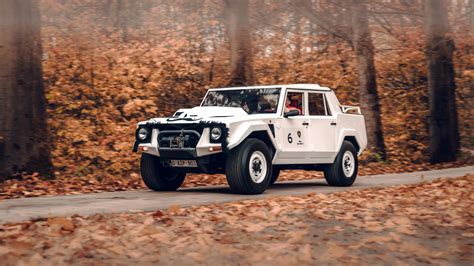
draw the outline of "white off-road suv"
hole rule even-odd
[[[324,171],[325,177],[330,186],[351,186],[355,180],[358,170],[358,156],[366,148],[367,140],[364,119],[359,108],[341,105],[331,89],[313,84],[241,87],[210,89],[205,96],[200,106],[189,109],[180,109],[170,118],[155,118],[138,123],[133,151],[142,151],[140,169],[143,180],[150,189],[158,191],[176,190],[183,183],[186,173],[207,173],[211,174],[224,173],[231,188],[235,193],[256,194],[264,192],[268,186],[274,183],[283,169],[299,169]]]

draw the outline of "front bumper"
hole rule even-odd
[[[151,134],[149,138],[144,141],[139,141],[137,135],[133,148],[133,153],[141,150],[162,158],[171,159],[192,159],[223,152],[227,153],[227,140],[229,131],[225,124],[214,122],[202,122],[193,124],[162,124],[156,123],[139,125],[142,127],[146,127],[151,130]],[[222,129],[222,138],[218,141],[210,141],[210,128],[217,126]],[[174,141],[178,139],[172,136],[181,135],[181,141]],[[194,135],[194,139],[186,136]],[[185,140],[183,143],[183,135]]]
[[[198,158],[196,148],[158,148],[159,153],[161,158],[176,159],[193,159]]]
[[[217,154],[209,155],[206,156],[193,158],[183,157],[183,154],[178,155],[173,158],[166,158],[160,157],[160,162],[164,167],[168,167],[180,172],[191,173],[207,173],[209,174],[224,173],[225,157],[222,153]],[[193,160],[197,163],[197,167],[175,167],[171,165],[171,160]]]

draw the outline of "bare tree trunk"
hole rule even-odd
[[[229,86],[250,85],[254,84],[253,63],[253,58],[249,18],[249,0],[241,0],[237,1],[233,0],[225,0],[225,10],[227,21],[227,33],[229,38],[230,48],[230,55],[231,75],[229,83]]]
[[[428,84],[429,106],[429,150],[431,163],[436,163],[455,160],[460,144],[457,113],[455,98],[455,92],[456,88],[454,70],[452,59],[454,47],[454,42],[450,34],[447,12],[443,0],[432,0],[425,3],[426,51],[428,63]]]
[[[377,90],[376,75],[376,71],[374,61],[374,49],[371,37],[371,33],[368,23],[368,19],[366,5],[365,1],[353,0],[352,5],[352,25],[353,29],[352,36],[352,44],[356,55],[360,97],[360,103],[361,109],[364,115],[366,124],[368,141],[368,148],[379,155],[382,159],[386,159],[386,154],[382,129],[381,114],[379,98]]]
[[[116,13],[117,15],[118,25],[117,25],[121,32],[121,38],[123,42],[127,42],[128,40],[128,18],[129,14],[127,13],[131,10],[127,10],[128,7],[126,5],[123,0],[117,0],[117,9]]]
[[[466,10],[470,10],[465,12],[470,12],[468,16],[469,16],[468,21],[469,21],[468,25],[471,26],[468,28],[470,33],[473,30],[474,26],[474,0],[469,0],[469,3],[468,1]]]
[[[297,12],[293,11],[291,15],[292,17],[292,21],[293,27],[292,31],[294,35],[294,39],[293,40],[294,44],[294,48],[293,57],[296,62],[300,63],[302,47],[302,37],[301,39],[302,33],[302,25],[301,14]]]
[[[40,35],[40,18],[36,0],[0,0],[0,57],[2,61],[0,67],[0,179],[20,171],[37,172],[44,174],[50,174],[52,168],[49,149],[46,119],[46,104],[42,79],[42,68],[41,63],[42,51]]]

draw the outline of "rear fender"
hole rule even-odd
[[[366,143],[365,138],[362,138],[358,132],[356,130],[352,129],[343,129],[342,131],[341,129],[341,134],[339,135],[338,144],[337,142],[338,151],[340,150],[343,142],[346,137],[354,137],[359,147],[358,155],[360,155],[365,148],[366,147]]]

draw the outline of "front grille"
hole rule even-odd
[[[203,131],[204,126],[198,123],[182,124],[172,123],[174,124],[159,124],[159,126],[158,127],[160,131],[177,130],[193,130],[200,134],[201,135]]]
[[[201,136],[199,132],[195,130],[188,130],[183,129],[179,130],[165,130],[161,131],[158,135],[158,140],[160,148],[196,148],[198,142]]]

